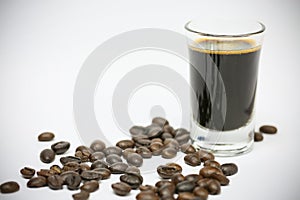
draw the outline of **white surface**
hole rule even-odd
[[[201,15],[223,17],[242,17],[260,20],[268,27],[261,57],[257,101],[257,126],[268,123],[275,124],[279,129],[279,134],[272,136],[266,136],[263,142],[255,143],[254,150],[249,154],[239,157],[217,159],[221,162],[236,162],[240,170],[236,176],[230,177],[230,186],[222,188],[222,194],[218,196],[210,196],[209,199],[220,199],[224,200],[235,199],[253,200],[274,199],[300,199],[298,189],[300,184],[298,170],[300,166],[298,122],[300,114],[299,99],[300,72],[298,59],[300,43],[299,36],[299,4],[298,0],[280,1],[242,1],[238,0],[216,1],[201,1],[197,0],[183,1],[165,0],[137,1],[22,1],[0,0],[0,128],[1,139],[0,152],[0,183],[10,180],[17,180],[21,186],[21,191],[7,195],[0,194],[0,199],[18,200],[25,199],[71,199],[71,192],[67,190],[53,191],[47,188],[37,189],[26,189],[26,180],[20,177],[19,170],[25,166],[31,166],[37,169],[49,167],[39,161],[39,153],[43,148],[50,147],[50,143],[38,143],[36,137],[41,131],[48,130],[55,132],[57,136],[55,141],[66,140],[71,141],[72,147],[68,153],[73,154],[75,148],[80,142],[73,120],[72,101],[75,80],[82,64],[89,54],[100,44],[113,36],[126,31],[142,28],[163,28],[184,33],[183,25],[189,20]],[[117,181],[118,176],[113,176],[110,180],[102,182],[99,190],[91,195],[90,199],[135,199],[136,192],[132,192],[130,196],[120,198],[111,194],[110,183]],[[155,173],[145,174],[145,183],[152,184],[159,180]],[[175,126],[180,122],[175,111],[165,114]],[[132,118],[139,123],[148,121],[144,114],[131,113]],[[186,167],[184,173],[196,172],[200,169]],[[130,112],[136,111],[130,104]]]

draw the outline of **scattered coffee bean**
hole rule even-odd
[[[204,166],[209,166],[217,168],[220,168],[221,167],[220,163],[216,162],[218,161],[212,160],[207,160],[204,162]]]
[[[204,179],[199,179],[201,180],[197,181],[197,186],[204,188],[207,188],[211,180],[210,178],[202,178]]]
[[[168,159],[170,159],[176,157],[177,153],[177,150],[176,149],[172,147],[168,147],[168,148],[163,149],[161,154],[163,158]]]
[[[172,138],[168,138],[164,140],[164,148],[171,147],[177,150],[179,150],[180,146],[180,145],[177,140],[176,140]]]
[[[63,171],[69,171],[80,172],[80,164],[76,162],[70,162],[66,163],[63,167]]]
[[[142,186],[143,181],[143,177],[139,174],[133,173],[127,173],[120,176],[120,181],[128,184],[132,189],[137,189],[141,184]]]
[[[103,152],[105,155],[106,156],[110,155],[111,154],[116,154],[120,156],[122,155],[122,149],[119,147],[115,146],[111,146],[106,148],[103,150]]]
[[[112,174],[123,174],[126,170],[128,168],[128,164],[121,162],[117,162],[119,163],[115,163],[110,166],[109,169],[110,170]]]
[[[184,180],[191,181],[192,181],[196,183],[201,179],[204,178],[200,175],[198,174],[189,174],[185,176],[184,179]]]
[[[159,188],[165,185],[173,184],[175,184],[170,181],[166,180],[162,180],[157,182],[156,181],[155,187]]]
[[[127,163],[130,165],[138,167],[142,166],[143,162],[143,159],[141,155],[136,153],[132,153],[128,155],[127,158]]]
[[[261,133],[269,134],[273,134],[277,133],[277,128],[275,126],[269,125],[263,125],[265,126],[261,126],[259,130]]]
[[[197,186],[197,187],[194,188],[193,193],[194,195],[200,198],[200,200],[207,200],[208,196],[208,192],[205,188]]]
[[[84,163],[80,163],[79,165],[80,169],[80,172],[87,170],[91,170],[91,168],[88,164]]]
[[[18,183],[14,181],[7,181],[9,182],[2,183],[0,186],[0,192],[3,193],[13,193],[19,191],[20,187]]]
[[[100,180],[102,178],[101,173],[93,170],[85,170],[87,171],[83,171],[81,174],[81,178],[85,180]]]
[[[41,170],[37,171],[37,175],[40,176],[46,177],[46,178],[52,175],[54,175],[54,174],[51,170],[47,169],[39,169]]]
[[[54,133],[50,132],[45,132],[41,133],[38,137],[38,141],[49,141],[53,140],[55,136]]]
[[[116,154],[111,154],[106,157],[106,162],[111,165],[118,162],[122,162],[122,160],[120,156]]]
[[[229,184],[230,180],[224,175],[220,174],[215,174],[215,173],[211,175],[210,178],[217,179],[215,180],[219,181],[219,183],[223,186],[225,186]]]
[[[129,194],[131,190],[131,186],[126,183],[122,182],[117,182],[119,183],[115,183],[111,185],[112,189],[113,189],[114,193],[120,196],[125,196]]]
[[[143,158],[150,158],[152,157],[152,153],[147,147],[143,146],[140,146],[142,147],[138,147],[136,150],[136,153],[140,154]],[[123,154],[123,155],[125,159],[126,159],[124,155],[124,151]]]
[[[126,170],[125,169],[125,173],[134,173],[141,174],[139,168],[135,166],[128,166]]]
[[[215,157],[214,156],[212,153],[202,150],[199,150],[194,153],[197,154],[201,160],[201,162],[204,162],[208,160],[214,160]]]
[[[220,184],[217,180],[213,179],[210,179],[209,183],[207,187],[207,189],[209,193],[209,194],[214,195],[219,194],[221,190],[221,188]]]
[[[175,135],[175,139],[177,140],[180,145],[181,145],[188,142],[190,139],[190,134],[187,130],[183,128],[178,128],[180,129],[177,129],[174,131]]]
[[[127,160],[128,155],[132,153],[135,153],[136,152],[135,149],[131,148],[126,148],[128,149],[125,149],[122,153],[123,158],[126,160]]]
[[[46,178],[42,176],[37,176],[39,177],[32,177],[27,183],[27,187],[32,188],[37,188],[42,187],[47,185],[47,180]]]
[[[94,180],[90,181],[88,181],[83,184],[80,188],[83,192],[84,191],[91,193],[94,192],[99,189],[99,182]]]
[[[40,154],[40,160],[45,163],[50,163],[54,161],[55,157],[55,152],[53,150],[49,149],[44,149]]]
[[[24,168],[20,170],[20,172],[24,178],[29,179],[33,177],[35,173],[35,170],[29,167],[24,167]]]
[[[209,166],[206,166],[202,168],[199,173],[201,173],[199,174],[203,176],[202,177],[206,178],[210,178],[212,174],[219,174],[223,175],[222,171],[221,170],[221,169]]]
[[[58,155],[65,153],[70,147],[70,143],[65,141],[61,141],[56,143],[55,143],[51,145],[51,149]]]
[[[50,173],[54,175],[60,175],[62,172],[63,171],[61,167],[57,165],[52,165],[50,168]]]
[[[170,133],[171,133],[173,137],[175,136],[174,129],[173,127],[169,125],[165,125],[163,128],[163,132]]]
[[[165,119],[161,117],[156,117],[152,119],[152,123],[155,124],[160,125],[158,126],[163,127],[170,124],[169,123],[166,119]]]
[[[149,139],[157,138],[161,136],[163,132],[162,133],[162,128],[159,126],[158,126],[154,125],[156,126],[151,126],[147,127],[148,131],[147,129],[147,135]]]
[[[152,191],[153,193],[157,193],[158,192],[158,188],[156,186],[148,185],[140,185],[139,188],[140,191]]]
[[[92,170],[95,171],[99,173],[100,173],[101,177],[101,180],[104,180],[110,178],[111,174],[111,171],[109,169],[105,168],[96,168]]]
[[[95,152],[91,154],[90,157],[90,161],[93,162],[97,160],[101,160],[105,158],[105,154],[102,152]]]
[[[92,142],[90,146],[91,149],[95,152],[101,152],[106,148],[106,144],[102,141],[100,140],[96,140]]]
[[[238,172],[238,168],[236,164],[232,163],[225,163],[227,164],[222,164],[221,167],[221,169],[224,175],[226,176],[230,176],[236,174]]]
[[[93,152],[94,151],[90,148],[86,146],[82,145],[78,147],[77,147],[75,151],[75,157],[76,157],[80,158],[82,162],[86,162],[90,161],[90,157]]]
[[[160,142],[151,142],[150,146],[149,147],[150,151],[151,149],[152,155],[157,156],[161,154],[163,148],[163,144]]]
[[[157,169],[157,173],[163,178],[169,179],[170,178],[176,173],[181,173],[182,171],[182,170],[181,166],[175,163],[168,163],[170,164],[162,165],[158,166]]]
[[[170,184],[166,184],[158,188],[158,193],[160,197],[166,199],[164,198],[171,197],[175,194],[175,190],[176,188],[174,184],[174,183],[171,182]]]
[[[133,140],[122,140],[118,142],[117,142],[116,146],[117,146],[124,150],[127,148],[134,148],[135,144]]]
[[[201,160],[199,156],[197,154],[193,153],[189,154],[188,154],[184,156],[184,159],[185,163],[191,166],[199,166],[201,164]]]
[[[78,189],[80,184],[82,180],[80,175],[79,174],[79,173],[71,171],[67,171],[69,172],[64,172],[61,174],[61,178],[62,178],[64,184],[67,185],[68,189],[71,190],[76,190]]]
[[[263,140],[264,138],[262,133],[256,132],[254,134],[254,140],[255,142],[259,142]]]
[[[96,168],[107,168],[108,170],[109,166],[108,163],[104,162],[106,161],[101,160],[97,160],[93,162],[91,166],[91,168],[92,170]]]
[[[196,151],[196,149],[191,144],[187,143],[181,145],[181,150],[182,152],[188,154],[197,152]]]
[[[81,191],[78,193],[76,193],[72,195],[73,199],[76,200],[88,200],[90,195],[89,194],[89,193],[85,191]]]
[[[193,190],[196,185],[197,184],[193,181],[190,181],[187,180],[183,181],[177,184],[176,187],[176,193],[188,192],[192,192]]]
[[[150,192],[148,191],[143,191],[139,193],[138,193],[136,197],[136,200],[160,200],[159,196],[155,193],[151,191]]]
[[[74,162],[81,163],[81,159],[77,157],[71,156],[67,156],[65,157],[61,157],[60,160],[61,164],[65,165],[66,163],[70,162]]]
[[[173,184],[174,183],[176,185],[181,182],[185,180],[185,177],[180,173],[175,173],[175,174],[171,176],[171,180]]]
[[[193,193],[189,192],[182,192],[181,194],[180,192],[177,198],[177,200],[201,200],[200,197],[195,196]]]
[[[141,126],[134,126],[130,128],[129,132],[130,132],[132,136],[143,135],[145,132],[145,128]]]
[[[50,188],[54,190],[57,190],[62,189],[63,183],[64,182],[62,177],[58,175],[51,175],[53,176],[49,176],[47,179],[47,183],[49,187]]]
[[[173,138],[173,135],[171,133],[165,132],[161,135],[162,140],[163,139],[164,140],[168,138]]]
[[[135,142],[135,146],[138,147],[142,146],[146,146],[148,147],[150,145],[151,141],[146,135],[138,135],[140,136],[136,136],[132,138]]]

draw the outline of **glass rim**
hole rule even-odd
[[[255,21],[256,23],[260,25],[260,29],[258,31],[248,32],[250,33],[236,34],[215,34],[207,33],[195,30],[189,27],[190,24],[196,20],[191,20],[187,22],[184,27],[187,31],[204,36],[211,37],[216,37],[231,38],[248,37],[254,35],[260,34],[264,32],[266,29],[265,25],[261,22],[259,21]]]

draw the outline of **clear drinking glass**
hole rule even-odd
[[[191,100],[192,117],[191,126],[191,136],[193,143],[196,147],[208,150],[219,156],[232,156],[246,152],[251,149],[253,142],[255,123],[254,124],[255,96],[257,83],[259,59],[262,45],[265,26],[260,22],[217,19],[201,19],[188,22],[185,26],[187,33],[189,54],[190,68]]]

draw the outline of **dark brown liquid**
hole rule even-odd
[[[189,52],[191,65],[190,66],[190,72],[191,86],[197,98],[196,102],[192,100],[193,118],[201,125],[207,128],[226,131],[236,129],[245,125],[249,120],[253,112],[257,80],[258,63],[260,52],[260,48],[253,48],[251,42],[242,40],[236,41],[228,41],[224,43],[217,41],[207,40],[203,40],[197,43],[196,47],[190,47]],[[219,45],[217,50],[207,50],[212,46]],[[216,76],[219,71],[220,79]],[[225,89],[225,93],[222,93],[222,88]],[[221,80],[225,85],[222,87]],[[226,112],[222,114],[226,107]],[[211,84],[208,86],[209,79]],[[226,100],[224,104],[224,96]]]

